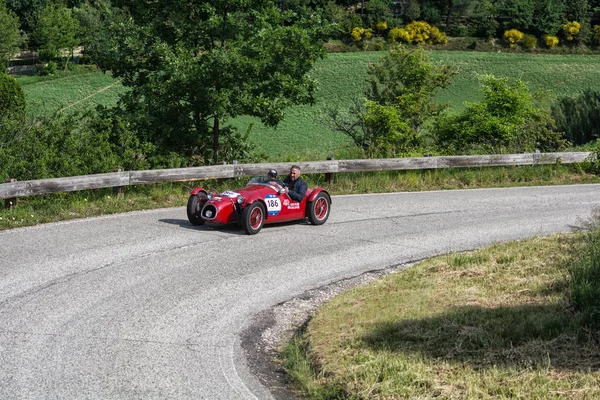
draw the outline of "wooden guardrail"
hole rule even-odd
[[[303,174],[393,170],[405,170],[474,167],[533,165],[582,162],[589,156],[590,152],[565,152],[563,153],[536,153],[471,156],[447,156],[387,159],[333,160],[322,161],[252,164],[231,164],[200,167],[138,171],[123,171],[110,173],[27,181],[16,181],[0,184],[0,199],[14,199],[25,196],[53,193],[165,182],[174,182],[222,178],[247,177],[264,175],[271,167],[285,172],[294,164],[300,165]]]

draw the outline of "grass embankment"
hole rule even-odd
[[[365,286],[352,289],[321,307],[308,325],[304,334],[292,340],[284,351],[286,368],[301,392],[310,399],[472,398],[591,399],[600,397],[600,334],[584,323],[599,318],[600,266],[597,258],[581,255],[600,254],[600,231],[591,235],[574,234],[540,238],[496,246],[474,252],[444,255],[424,262]],[[574,302],[570,294],[585,291],[590,299],[583,302]],[[571,279],[568,271],[578,271],[580,278]]]
[[[523,166],[518,167],[455,169],[345,173],[337,174],[331,187],[327,185],[324,174],[303,175],[310,187],[321,186],[330,190],[331,194],[374,193],[405,191],[440,190],[472,188],[538,185],[554,185],[584,183],[600,183],[600,177],[583,172],[577,165],[546,165],[533,167]],[[220,192],[230,189],[245,186],[247,178],[229,179],[230,180],[191,182],[127,187],[122,198],[118,197],[109,189],[26,197],[17,199],[17,207],[12,210],[0,208],[0,230],[57,221],[131,211],[166,207],[185,206],[191,189],[200,186]],[[187,218],[183,212],[182,218]]]
[[[299,106],[288,109],[284,120],[277,129],[266,128],[256,119],[245,117],[234,120],[234,124],[242,131],[247,131],[249,124],[254,123],[249,139],[257,145],[258,150],[267,154],[273,160],[325,159],[327,155],[334,155],[338,158],[349,158],[342,154],[351,146],[350,140],[341,133],[332,131],[322,123],[325,107],[336,106],[346,109],[354,96],[362,96],[367,75],[367,65],[383,56],[384,52],[358,52],[354,53],[333,53],[317,63],[311,75],[320,82],[316,106]],[[431,51],[432,60],[453,66],[458,72],[449,88],[439,92],[437,97],[440,102],[447,103],[455,110],[462,109],[464,101],[476,101],[481,98],[476,74],[490,73],[500,77],[510,77],[522,79],[534,90],[541,89],[548,91],[552,98],[576,94],[585,89],[600,90],[600,55],[551,55],[492,53],[453,51]],[[82,69],[74,72],[59,72],[53,77],[22,77],[18,79],[25,91],[28,111],[33,115],[49,114],[56,110],[70,111],[91,108],[98,104],[115,105],[118,95],[127,90],[107,73]]]

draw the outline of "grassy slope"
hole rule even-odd
[[[59,73],[52,77],[24,76],[17,79],[22,86],[26,96],[27,107],[30,114],[38,116],[50,114],[57,110],[69,111],[82,110],[95,107],[97,105],[105,105],[110,106],[116,104],[119,95],[126,90],[123,86],[108,73],[93,71],[86,72],[82,71],[74,74],[66,73]]]
[[[350,146],[350,142],[343,134],[331,131],[321,123],[325,106],[338,105],[345,108],[355,95],[361,95],[367,75],[366,70],[368,63],[376,62],[385,52],[358,52],[353,53],[332,53],[316,65],[312,74],[320,83],[316,105],[292,107],[286,111],[286,118],[277,129],[266,128],[256,119],[245,117],[235,119],[235,125],[244,131],[254,122],[249,140],[258,145],[259,150],[269,154],[275,159],[286,159],[291,153],[296,158],[320,159]],[[433,51],[430,57],[435,61],[454,66],[459,72],[451,86],[438,94],[439,101],[450,104],[454,110],[462,109],[464,101],[475,101],[480,98],[476,74],[485,73],[524,79],[533,90],[543,88],[553,97],[575,94],[587,88],[600,90],[600,55],[551,55],[488,53],[452,51]],[[24,88],[30,113],[39,115],[72,105],[69,110],[92,107],[96,104],[112,105],[125,89],[119,84],[111,86],[115,81],[110,75],[99,72],[89,72],[62,78],[59,73],[55,79],[36,77],[23,77],[18,79]]]
[[[599,396],[598,345],[568,307],[566,267],[576,245],[575,236],[564,235],[499,245],[471,253],[449,254],[426,261],[405,271],[348,291],[321,307],[309,324],[303,342],[293,341],[286,351],[287,364],[301,389],[309,398],[369,398],[378,399],[401,398],[520,398],[537,399],[558,398],[589,399]],[[310,348],[310,361],[321,369],[319,376],[311,377],[298,345]]]

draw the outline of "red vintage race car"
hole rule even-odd
[[[283,182],[269,178],[253,177],[244,188],[228,191],[218,194],[199,187],[192,190],[187,206],[187,216],[192,225],[202,225],[206,222],[217,224],[224,224],[237,223],[247,234],[257,234],[265,224],[307,219],[312,225],[320,225],[326,222],[330,214],[331,198],[328,192],[321,188],[309,189],[302,201],[298,202],[291,199],[285,191]]]

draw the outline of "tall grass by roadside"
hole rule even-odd
[[[568,265],[581,257],[580,244],[586,235],[570,234],[535,239],[495,246],[474,252],[440,256],[362,287],[352,289],[321,307],[308,325],[304,334],[290,342],[283,353],[286,367],[302,395],[311,399],[334,398],[338,399],[441,398],[547,399],[552,398],[587,399],[600,397],[600,350],[598,341],[582,321],[581,314],[571,312],[569,299]]]
[[[533,167],[527,166],[492,168],[446,169],[403,171],[390,171],[347,173],[336,174],[333,185],[328,185],[324,174],[303,175],[310,187],[322,186],[328,189],[332,195],[343,194],[376,193],[407,191],[438,190],[536,185],[555,185],[585,183],[600,183],[600,177],[587,173],[578,165],[543,165]],[[11,210],[0,207],[0,230],[64,220],[155,208],[185,206],[191,188],[200,186],[220,192],[245,186],[247,178],[132,186],[124,188],[124,194],[121,199],[110,189],[95,190],[25,197],[17,199],[17,207]],[[287,171],[279,171],[283,174]]]
[[[600,341],[600,213],[597,213],[595,220],[590,227],[591,229],[584,233],[581,247],[576,258],[572,262],[569,266],[569,273],[571,277],[571,298],[575,309],[581,314],[582,322],[589,327],[595,334],[598,341]]]

